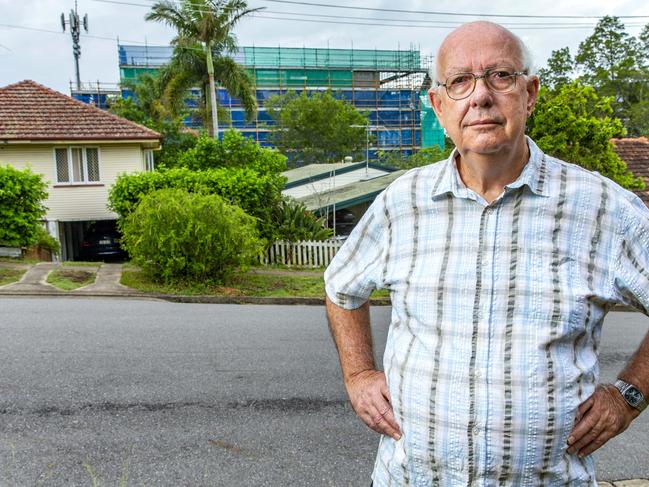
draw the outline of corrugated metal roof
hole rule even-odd
[[[382,191],[400,176],[406,172],[406,170],[399,170],[380,177],[347,185],[334,190],[315,194],[299,199],[309,210],[314,211],[322,210],[335,204],[337,210],[353,206],[359,203],[372,200]]]
[[[287,185],[303,180],[307,181],[311,179],[319,178],[319,176],[326,175],[335,171],[352,167],[363,166],[364,163],[329,163],[325,164],[311,164],[282,172],[282,176],[287,177]]]

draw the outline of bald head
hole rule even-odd
[[[502,50],[511,53],[512,59],[518,69],[525,70],[531,73],[533,69],[531,53],[522,40],[509,30],[498,24],[486,21],[478,21],[465,24],[452,31],[444,40],[438,50],[436,58],[436,75],[438,81],[443,81],[448,73],[444,72],[450,66],[454,68],[452,56],[454,49],[461,43],[471,42],[479,46],[487,39],[496,41],[502,46]]]

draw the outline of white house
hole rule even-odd
[[[84,229],[91,220],[116,220],[116,215],[107,208],[108,192],[119,174],[153,170],[153,150],[160,149],[161,135],[145,127],[84,103],[32,81],[26,80],[0,88],[0,165],[10,165],[18,169],[30,168],[34,173],[42,174],[48,186],[46,225],[50,233],[61,241],[63,260],[75,258]]]

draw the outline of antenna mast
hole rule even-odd
[[[74,10],[71,10],[67,22],[64,13],[61,13],[61,25],[64,33],[66,29],[66,25],[69,25],[73,44],[73,53],[75,60],[76,86],[77,90],[81,90],[81,86],[79,66],[79,59],[81,55],[80,38],[81,25],[87,34],[88,30],[88,14],[84,15],[82,20],[80,19],[77,9],[78,11],[77,1],[75,0],[75,6]]]

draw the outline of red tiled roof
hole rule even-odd
[[[84,103],[30,80],[26,80],[0,88],[0,141],[5,140],[125,140],[162,139],[160,134],[143,126]]]
[[[627,165],[629,169],[635,176],[643,178],[645,182],[646,189],[634,192],[649,206],[649,140],[644,136],[639,138],[630,138],[610,139],[613,143],[615,151],[618,155]]]

